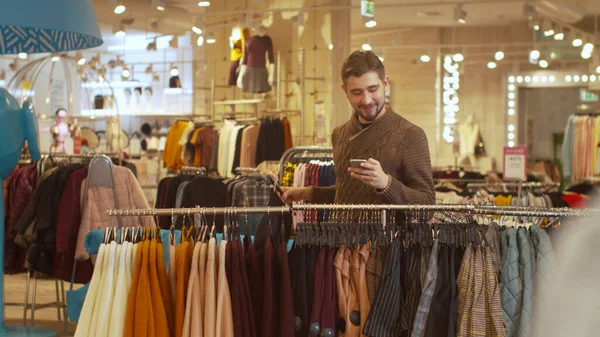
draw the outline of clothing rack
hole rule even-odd
[[[260,169],[256,168],[248,167],[238,167],[236,168],[235,169],[235,173],[239,174],[250,173],[260,173]]]
[[[502,183],[471,183],[467,185],[467,189],[480,188],[496,187],[503,188],[511,187],[522,188],[545,188],[560,187],[560,183],[554,183],[556,182],[551,183],[531,182],[506,182]]]
[[[319,210],[340,211],[379,211],[383,213],[391,211],[412,212],[452,212],[482,215],[515,216],[544,217],[585,216],[599,213],[598,209],[537,208],[523,207],[506,207],[475,205],[366,205],[356,204],[352,205],[332,204],[299,204],[291,206],[247,207],[243,208],[239,207],[182,208],[164,209],[111,209],[107,211],[109,216],[166,216],[203,214],[201,215],[248,214],[279,214],[297,211],[315,211]]]
[[[315,154],[331,154],[333,151],[332,147],[314,146],[300,146],[298,147],[294,147],[287,150],[282,156],[280,161],[279,180],[281,180],[283,176],[286,164],[292,160],[292,159],[300,154],[311,157],[314,155],[315,158],[320,158]]]
[[[485,183],[485,179],[470,179],[450,178],[443,178],[441,179],[434,179],[435,184],[436,183],[465,183],[469,184],[480,183]]]
[[[181,174],[188,174],[195,175],[193,174],[200,175],[206,175],[207,173],[207,169],[204,167],[187,166],[183,166],[180,171]]]

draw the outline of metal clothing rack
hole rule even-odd
[[[296,211],[313,211],[318,210],[341,211],[379,211],[384,213],[392,211],[409,212],[455,212],[482,215],[548,217],[585,216],[600,213],[599,209],[542,208],[469,205],[381,205],[359,204],[346,205],[340,204],[300,204],[291,206],[247,207],[209,207],[158,209],[111,209],[107,211],[109,216],[158,216],[191,215],[197,214],[208,215],[239,214],[267,214],[288,213]]]
[[[510,187],[517,188],[545,188],[560,187],[560,183],[554,183],[556,182],[551,183],[531,182],[506,182],[502,183],[469,183],[467,186],[468,189],[479,188],[491,188],[495,187],[500,188],[506,188]]]
[[[312,155],[327,153],[325,154],[331,154],[333,151],[332,147],[314,146],[300,146],[298,147],[294,147],[289,149],[283,154],[279,164],[280,165],[279,176],[279,180],[281,180],[283,176],[285,168],[285,165],[301,153],[305,157],[312,157]],[[316,155],[315,158],[319,158]]]
[[[204,167],[187,166],[183,166],[180,171],[179,173],[181,174],[198,175],[206,175],[207,173],[207,169]]]
[[[260,169],[251,167],[238,167],[234,170],[236,174],[252,173],[260,173]]]

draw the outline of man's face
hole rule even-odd
[[[382,81],[379,76],[375,71],[370,71],[359,77],[351,76],[346,79],[346,86],[342,85],[342,87],[346,93],[348,100],[354,109],[359,115],[363,119],[368,122],[373,122],[383,110],[385,103],[385,92],[388,82],[387,77]]]

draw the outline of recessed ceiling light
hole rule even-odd
[[[209,7],[211,5],[210,1],[199,1],[197,5],[200,7]]]
[[[121,14],[125,12],[126,10],[126,6],[122,5],[117,5],[114,9],[114,13],[117,14]]]

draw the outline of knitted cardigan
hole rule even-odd
[[[388,107],[388,111],[369,126],[365,128],[360,124],[356,112],[349,121],[334,130],[332,134],[333,155],[335,164],[336,184],[330,187],[313,187],[313,203],[361,204],[435,204],[435,195],[427,137],[422,129],[403,118]],[[391,181],[384,190],[379,191],[350,176],[346,169],[350,166],[350,159],[368,159],[373,158],[380,162],[384,171],[391,177]]]

